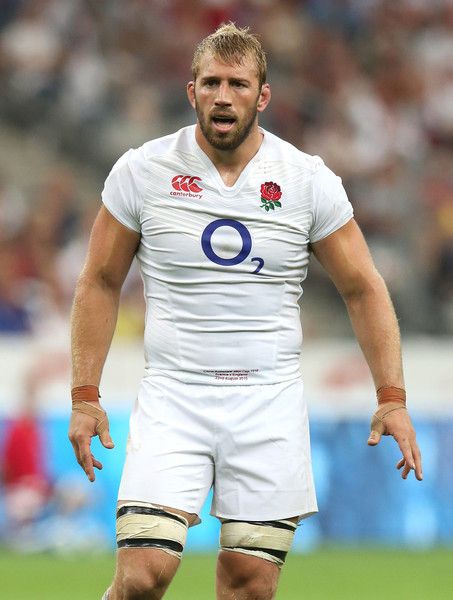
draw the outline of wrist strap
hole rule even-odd
[[[377,401],[379,406],[383,404],[392,403],[397,403],[402,404],[404,408],[406,405],[406,393],[404,389],[392,386],[382,386],[376,391],[377,397]]]
[[[83,385],[72,388],[71,393],[72,401],[94,402],[98,402],[100,397],[99,390],[97,386],[93,385]]]

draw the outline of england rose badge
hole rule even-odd
[[[281,189],[279,185],[273,182],[266,182],[261,185],[260,191],[262,204],[259,206],[267,211],[271,210],[275,210],[275,207],[281,207],[282,205],[280,201],[282,194]]]

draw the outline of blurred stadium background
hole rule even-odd
[[[61,554],[68,560],[70,552],[113,551],[113,507],[127,434],[127,417],[143,367],[141,347],[143,308],[140,280],[135,267],[126,281],[113,349],[105,370],[102,391],[117,448],[109,453],[96,448],[105,465],[95,485],[89,485],[78,470],[66,437],[69,393],[68,322],[71,300],[103,182],[113,162],[127,149],[195,121],[185,96],[194,44],[227,19],[258,32],[267,51],[273,98],[261,124],[309,153],[322,155],[327,165],[342,177],[378,267],[388,283],[399,316],[404,342],[407,388],[424,460],[425,482],[401,481],[394,467],[399,453],[386,439],[378,449],[367,449],[368,418],[374,402],[371,380],[356,345],[341,301],[320,268],[313,262],[301,309],[305,335],[303,369],[310,408],[314,466],[320,513],[300,527],[294,546],[306,563],[316,557],[326,561],[323,573],[334,564],[344,565],[345,581],[355,582],[360,558],[372,556],[380,569],[382,554],[367,554],[370,546],[402,552],[407,558],[415,550],[425,566],[401,571],[399,582],[412,580],[413,587],[385,589],[387,598],[449,598],[453,584],[451,567],[453,540],[453,274],[453,2],[447,0],[113,0],[0,0],[0,465],[0,569],[14,574],[13,564],[35,581],[29,557],[50,552],[49,580]],[[206,506],[202,526],[190,531],[188,552],[215,552],[218,529]],[[291,595],[289,583],[281,598],[360,598],[333,576],[331,590]],[[5,600],[98,597],[94,595],[14,590],[14,580]],[[438,582],[432,594],[424,591],[420,573]],[[336,554],[321,554],[330,543],[341,550]],[[443,557],[435,570],[428,557]],[[205,598],[185,592],[173,598]],[[358,546],[349,563],[340,561]],[[89,562],[82,571],[88,580],[91,576]]]

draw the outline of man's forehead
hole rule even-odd
[[[207,51],[202,56],[200,60],[198,77],[221,76],[229,75],[228,76],[251,80],[258,77],[256,63],[250,54],[235,57],[227,61]]]

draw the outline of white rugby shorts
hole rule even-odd
[[[303,397],[303,385],[300,379],[267,385],[227,386],[187,384],[164,376],[154,375],[143,380],[130,420],[130,429],[126,457],[119,492],[119,500],[144,501],[198,514],[209,492],[213,486],[212,516],[236,520],[272,520],[299,516],[303,519],[317,511],[311,464],[307,409]]]

